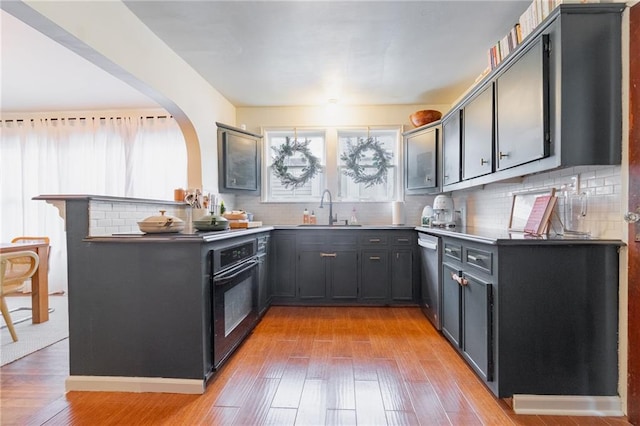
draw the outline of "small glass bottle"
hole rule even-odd
[[[312,224],[317,224],[317,219],[314,211],[312,211],[310,216],[309,219],[309,223]]]
[[[351,217],[349,221],[349,224],[352,225],[356,225],[358,222],[356,216],[356,210],[357,209],[353,208],[351,213]]]
[[[303,224],[309,224],[309,212],[305,206],[305,208],[303,212]]]

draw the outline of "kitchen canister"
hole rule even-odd
[[[421,225],[425,227],[431,227],[431,224],[433,216],[433,210],[432,206],[428,205],[427,205],[423,208],[422,212],[421,221]]]
[[[404,225],[405,221],[404,202],[400,201],[393,201],[392,204],[392,225]]]

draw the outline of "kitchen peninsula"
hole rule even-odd
[[[92,390],[148,392],[202,393],[214,369],[213,334],[219,334],[226,341],[231,336],[234,344],[246,336],[233,336],[214,330],[212,274],[220,259],[214,255],[231,240],[247,254],[257,254],[259,240],[273,228],[267,227],[204,233],[140,235],[136,222],[161,210],[184,218],[187,204],[165,201],[85,195],[42,195],[34,198],[56,205],[65,220],[67,238],[70,376],[66,382],[67,390]],[[257,295],[252,293],[249,320],[255,321]],[[229,307],[244,314],[245,305]],[[258,256],[251,256],[260,274]],[[252,325],[248,324],[238,332],[247,333]]]

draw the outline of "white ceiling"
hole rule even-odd
[[[0,112],[28,112],[110,110],[150,108],[159,108],[158,104],[120,80],[107,73],[92,63],[66,48],[4,11],[0,10],[1,51],[0,56]]]
[[[450,104],[467,89],[487,65],[487,49],[508,31],[531,1],[341,1],[136,1],[124,2],[151,30],[236,106],[318,105],[336,97],[341,103],[365,105],[404,104]],[[2,111],[37,111],[157,107],[152,100],[2,11]]]

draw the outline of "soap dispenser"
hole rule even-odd
[[[309,217],[309,212],[305,206],[305,208],[303,212],[303,224],[309,224],[310,216]]]

